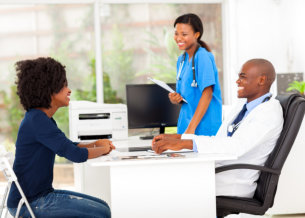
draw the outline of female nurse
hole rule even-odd
[[[191,134],[212,136],[216,134],[221,124],[222,112],[222,104],[221,93],[218,76],[218,73],[213,55],[210,49],[206,43],[200,40],[203,33],[203,26],[199,17],[194,14],[186,14],[177,18],[174,24],[175,30],[175,34],[174,38],[180,50],[184,50],[184,53],[178,58],[177,65],[177,75],[176,92],[168,94],[170,101],[174,104],[182,103],[177,126],[178,126],[177,133],[180,134]]]

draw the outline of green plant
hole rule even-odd
[[[152,63],[149,70],[151,76],[157,79],[162,80],[166,82],[175,82],[176,74],[176,62],[181,52],[178,48],[173,38],[171,31],[164,28],[163,31],[163,37],[162,42],[154,35],[150,32],[147,33],[149,38],[147,41],[150,45],[148,50],[147,48],[146,51],[152,58]],[[163,47],[166,51],[162,53],[157,53],[154,48],[162,48]]]
[[[293,81],[293,82],[289,84],[289,87],[285,90],[288,91],[298,91],[300,94],[305,95],[305,81]]]
[[[87,82],[91,84],[88,86],[92,88],[89,91],[85,90],[78,89],[74,92],[72,92],[74,100],[84,100],[96,102],[96,79],[95,62],[95,58],[92,58],[90,62],[91,74],[87,77]],[[117,97],[117,93],[116,91],[112,89],[109,76],[107,72],[103,72],[103,83],[104,99],[104,103],[122,103],[123,101],[122,99]]]
[[[103,58],[103,70],[108,73],[111,77],[111,85],[116,91],[117,96],[121,98],[125,98],[125,84],[129,84],[133,82],[135,78],[135,70],[133,66],[133,56],[134,52],[133,49],[126,49],[126,44],[124,40],[123,34],[121,30],[117,25],[113,25],[111,36],[112,36],[112,49],[106,50],[103,46],[102,51],[104,55]]]
[[[19,98],[17,94],[17,87],[18,86],[14,85],[10,87],[10,94],[6,93],[4,95],[4,102],[6,106],[8,113],[8,122],[11,129],[11,133],[9,139],[14,142],[16,141],[19,127],[22,119],[24,116],[25,112],[20,102]]]

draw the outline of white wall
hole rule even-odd
[[[229,93],[226,104],[230,104],[236,101],[236,86],[235,82],[238,73],[243,63],[249,59],[254,58],[265,58],[272,62],[275,68],[277,73],[300,72],[305,72],[305,0],[224,0],[224,17],[225,21],[224,42],[225,53],[224,58],[225,70],[227,86],[225,92]],[[305,189],[303,188],[305,179],[304,174],[298,174],[304,165],[304,159],[302,156],[304,152],[304,122],[283,169],[279,184],[274,206],[268,213],[273,214],[304,213],[305,209],[303,201]],[[272,89],[276,95],[275,85]],[[293,179],[294,187],[290,186]],[[300,202],[299,204],[294,202]]]
[[[226,104],[230,104],[236,100],[236,87],[235,82],[238,73],[243,63],[249,59],[254,58],[264,58],[272,62],[275,68],[277,73],[296,72],[305,72],[305,30],[304,26],[305,18],[305,0],[224,0],[225,38],[225,47],[225,73],[228,73],[227,80],[227,89],[230,94],[227,98]],[[272,91],[276,91],[274,86]]]

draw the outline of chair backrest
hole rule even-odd
[[[25,204],[32,218],[36,218],[29,204],[17,179],[17,177],[12,168],[8,158],[10,157],[9,153],[3,154],[1,152],[0,159],[0,171],[2,171],[7,181],[8,181],[2,201],[1,206],[0,205],[1,211],[0,216],[1,218],[4,209],[6,209],[5,213],[5,217],[7,217],[7,210],[6,203],[9,191],[12,184],[14,182],[21,196],[21,198],[19,202],[16,214],[16,217],[19,217],[19,213],[21,208],[23,204]]]
[[[2,196],[0,208],[0,216],[1,218],[4,212],[4,217],[7,217],[8,215],[8,210],[6,204],[7,198],[11,185],[13,181],[17,180],[16,176],[13,171],[10,165],[7,153],[1,153],[0,158],[0,171],[2,171],[5,178],[6,178],[7,182],[4,192]]]
[[[283,109],[284,123],[283,129],[280,135],[276,145],[274,149],[266,161],[265,166],[281,172],[283,166],[291,149],[297,135],[303,119],[305,111],[305,98],[298,94],[294,94],[290,95],[283,95],[275,97],[280,101]],[[262,172],[257,182],[257,188],[255,193],[254,198],[263,203],[262,207],[265,211],[273,206],[274,199],[276,192],[279,176],[278,175]]]

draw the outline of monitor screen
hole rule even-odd
[[[130,129],[139,128],[146,128],[163,127],[161,128],[168,127],[177,126],[177,122],[180,110],[181,105],[175,105],[171,103],[168,97],[169,92],[159,86],[155,84],[134,84],[132,85],[126,85],[126,95],[128,114],[128,125]],[[167,84],[174,90],[175,90],[175,84]]]

